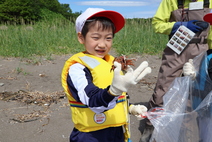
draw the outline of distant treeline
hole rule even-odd
[[[70,4],[61,4],[57,1],[59,0],[0,0],[0,23],[8,23],[23,24],[23,21],[25,24],[39,21],[43,19],[46,11],[55,13],[61,15],[66,19],[71,20],[71,19],[75,19],[81,12],[78,12],[72,13],[72,11],[69,5]]]

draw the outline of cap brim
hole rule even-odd
[[[212,13],[209,13],[207,14],[203,17],[204,21],[208,22],[208,24],[209,22],[211,26],[212,24]]]
[[[97,13],[96,13],[88,18],[89,19],[93,17],[105,17],[111,20],[114,24],[116,29],[115,28],[115,33],[122,29],[124,27],[125,21],[124,17],[119,13],[115,11],[105,10],[106,11],[101,11]]]

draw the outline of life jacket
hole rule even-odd
[[[80,102],[77,102],[73,97],[68,87],[67,83],[67,79],[68,71],[70,66],[76,63],[79,63],[83,65],[89,69],[92,75],[94,85],[98,86],[98,87],[103,89],[108,87],[112,83],[113,75],[113,71],[111,71],[111,68],[113,64],[114,57],[109,55],[106,55],[104,59],[91,55],[81,52],[76,54],[67,60],[62,71],[62,85],[68,98],[70,105],[71,110],[72,118],[75,128],[82,132],[88,132],[95,131],[110,127],[115,127],[124,125],[128,125],[128,106],[126,97],[126,93],[124,93],[118,98],[117,103],[114,108],[106,111],[99,114],[94,113],[89,107],[85,105]],[[129,138],[129,133],[127,134]]]

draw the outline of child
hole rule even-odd
[[[62,73],[62,85],[67,95],[70,105],[73,123],[74,123],[74,128],[70,136],[70,142],[123,142],[129,140],[129,133],[127,128],[128,120],[128,106],[126,98],[126,92],[131,84],[135,84],[147,74],[151,72],[151,68],[149,67],[147,62],[143,62],[135,71],[129,66],[125,74],[121,74],[121,64],[114,62],[115,70],[111,70],[113,63],[114,57],[108,54],[112,45],[114,34],[123,28],[125,21],[122,15],[114,11],[111,11],[98,8],[89,8],[79,16],[76,21],[76,30],[79,43],[83,44],[85,48],[85,51],[76,54],[66,61]],[[147,111],[146,107],[141,105],[130,105],[130,113],[135,115],[139,118]]]

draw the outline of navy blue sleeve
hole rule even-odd
[[[116,105],[116,101],[118,97],[115,97],[109,94],[108,92],[108,88],[106,88],[102,89],[94,85],[92,81],[93,79],[91,74],[89,70],[84,66],[78,63],[76,64],[75,64],[70,67],[68,76],[67,80],[68,86],[71,92],[73,97],[79,102],[81,102],[91,108],[93,111],[98,112],[102,112],[106,110],[111,109]]]

